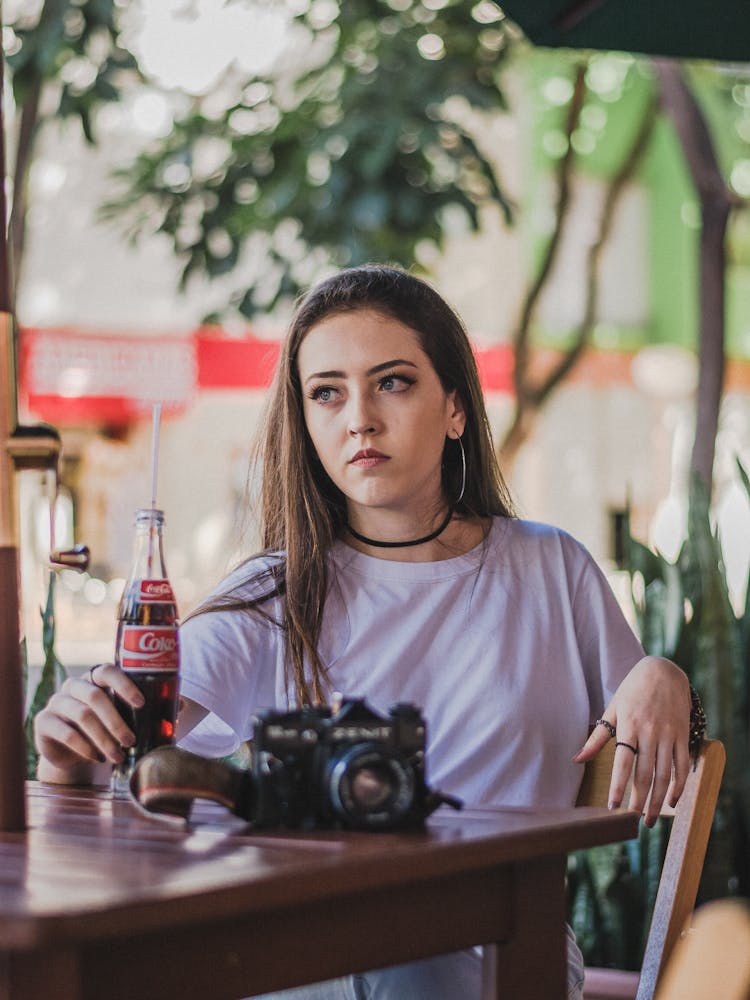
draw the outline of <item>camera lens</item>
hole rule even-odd
[[[382,764],[367,766],[354,771],[349,779],[349,783],[352,799],[357,806],[366,811],[375,811],[383,808],[387,803],[392,793],[392,776],[390,770],[383,767]]]
[[[329,773],[329,792],[331,805],[335,811],[348,825],[370,829],[384,828],[398,826],[399,822],[412,806],[414,795],[414,781],[412,769],[399,758],[387,750],[374,744],[360,744],[350,748],[331,762]]]

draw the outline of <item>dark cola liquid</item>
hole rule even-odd
[[[115,705],[136,738],[134,746],[126,750],[128,758],[123,768],[129,770],[138,759],[150,750],[173,742],[178,706],[178,642],[176,630],[177,616],[174,600],[163,603],[142,601],[140,591],[143,582],[138,581],[123,598],[120,611],[116,642],[116,661],[123,671],[142,691],[146,702],[141,709],[134,709],[120,698],[115,697]]]
[[[120,714],[136,737],[135,745],[126,751],[130,760],[134,762],[149,751],[159,746],[172,744],[174,736],[178,704],[178,676],[176,672],[169,675],[158,674],[136,675],[126,672],[141,690],[146,700],[144,706],[137,710],[116,696],[115,704]]]

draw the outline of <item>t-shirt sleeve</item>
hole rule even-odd
[[[180,694],[208,709],[209,713],[193,730],[180,740],[180,746],[205,756],[222,756],[232,752],[243,741],[252,737],[252,717],[258,709],[275,705],[275,686],[278,627],[257,613],[244,611],[212,611],[200,614],[183,624],[180,630],[181,657],[180,678]]]
[[[577,638],[593,713],[590,724],[602,713],[627,673],[644,655],[642,647],[632,630],[604,574],[586,550],[579,546],[581,559],[573,594],[573,611]]]

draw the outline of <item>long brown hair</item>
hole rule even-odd
[[[462,437],[467,471],[464,494],[454,505],[455,514],[464,517],[513,516],[512,503],[497,464],[474,356],[462,321],[428,283],[396,267],[371,265],[344,270],[318,284],[299,303],[285,340],[255,451],[262,470],[261,510],[262,544],[266,552],[283,553],[283,560],[257,574],[270,582],[260,598],[245,600],[220,599],[199,610],[257,609],[271,597],[285,594],[282,626],[287,637],[287,665],[299,705],[324,701],[326,669],[317,649],[328,586],[327,553],[346,525],[346,500],[321,465],[306,429],[296,355],[307,333],[327,316],[366,309],[393,318],[415,331],[446,392],[457,391],[467,417]],[[459,496],[462,479],[460,449],[456,441],[446,438],[442,469],[443,490],[446,500]]]

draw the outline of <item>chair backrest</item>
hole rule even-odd
[[[651,1000],[663,968],[675,944],[690,925],[725,763],[725,751],[722,743],[716,740],[706,740],[690,773],[683,793],[676,808],[663,807],[662,815],[674,816],[650,927],[638,987],[637,1000]],[[606,806],[615,749],[614,740],[610,740],[598,756],[587,764],[577,802],[579,806]]]
[[[714,1000],[750,1000],[750,905],[736,899],[725,899],[703,905],[697,910],[691,932],[675,948],[665,969],[657,990],[657,1000],[705,1000],[710,997]]]

